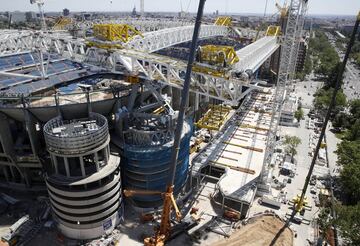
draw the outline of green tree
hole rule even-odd
[[[347,203],[350,204],[356,204],[360,202],[360,163],[356,163],[352,162],[351,163],[346,165],[342,167],[340,174],[340,181],[342,186],[342,190],[345,194],[347,199]]]
[[[350,110],[349,110],[351,114],[353,121],[353,122],[357,120],[358,119],[360,119],[360,99],[358,99],[350,101]]]
[[[285,152],[291,156],[293,162],[294,158],[294,157],[297,153],[297,148],[301,143],[301,139],[299,137],[295,136],[293,136],[285,135],[285,139],[283,143],[283,144],[285,147]]]
[[[331,210],[329,208],[325,207],[320,210],[317,220],[319,226],[320,232],[320,234],[323,239],[326,238],[326,233],[331,226],[332,226],[333,222],[333,221],[330,215]]]
[[[349,118],[350,118],[348,114],[344,112],[338,112],[340,113],[336,114],[332,122],[332,123],[334,127],[343,128],[347,129],[346,128],[350,127],[350,123]]]
[[[297,120],[299,123],[300,121],[303,117],[304,116],[304,112],[303,112],[302,108],[300,108],[295,112],[294,116]]]
[[[336,217],[335,224],[338,226],[340,235],[346,240],[346,245],[356,246],[360,245],[360,203],[356,204],[358,205],[350,206],[337,206],[336,210],[337,214],[337,219]]]
[[[349,165],[353,163],[356,163],[360,165],[360,140],[356,141],[352,141],[344,140],[342,142],[338,144],[337,148],[336,153],[338,157],[337,164],[343,166]]]
[[[356,119],[355,123],[352,125],[346,135],[346,137],[347,139],[352,141],[359,140],[360,140],[360,119]]]
[[[342,190],[349,204],[355,204],[360,202],[360,143],[360,139],[355,141],[350,141],[347,139],[338,144],[336,152],[338,156],[337,164],[342,167],[340,174],[340,180],[339,180],[341,184]]]
[[[315,94],[315,107],[318,109],[323,110],[328,108],[330,104],[332,96],[334,89],[332,88],[327,89],[323,88],[318,90]],[[335,106],[333,110],[333,112],[335,115],[341,111],[347,104],[346,97],[342,90],[339,90],[336,97]]]

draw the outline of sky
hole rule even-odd
[[[140,0],[54,0],[45,0],[45,11],[62,11],[63,8],[67,8],[71,11],[131,11],[135,4],[138,10]],[[213,12],[219,10],[220,14],[233,13],[264,13],[265,6],[265,2],[268,1],[267,13],[271,14],[276,12],[275,6],[275,2],[282,4],[285,0],[206,0],[205,11],[206,13]],[[356,15],[360,9],[360,0],[309,0],[309,14],[334,15]],[[196,12],[197,6],[199,0],[145,0],[145,11],[156,12],[154,11],[163,12],[168,11],[175,12],[179,12],[182,4],[184,10],[188,10],[191,12]],[[31,7],[30,0],[0,0],[0,11],[37,11],[36,5]]]

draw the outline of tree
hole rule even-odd
[[[356,119],[355,123],[353,124],[347,133],[346,138],[351,141],[360,140],[360,119]]]
[[[356,163],[352,162],[351,163],[346,165],[341,169],[340,176],[340,182],[342,186],[342,190],[346,196],[348,205],[349,204],[356,204],[360,202],[360,163]]]
[[[301,145],[301,139],[299,137],[295,136],[293,136],[285,135],[285,139],[283,143],[284,146],[285,144],[285,152],[290,155],[291,155],[292,161],[294,160],[294,157],[297,153],[296,147],[297,148],[300,143]]]
[[[331,227],[333,223],[333,221],[331,218],[330,214],[331,210],[329,208],[325,207],[320,210],[317,220],[319,226],[320,232],[320,234],[323,239],[326,238],[326,235],[328,231]]]
[[[315,107],[318,109],[323,110],[328,108],[330,104],[332,96],[334,89],[332,88],[327,89],[323,88],[320,88],[315,94]],[[335,102],[335,106],[333,110],[334,116],[338,113],[347,105],[346,96],[343,92],[342,90],[339,90],[337,94]]]
[[[360,202],[360,143],[360,139],[353,141],[349,141],[349,139],[344,139],[338,146],[336,152],[338,156],[337,164],[342,167],[340,174],[340,181],[342,188],[342,190],[349,204],[355,204]]]
[[[360,166],[360,141],[353,141],[343,140],[342,142],[338,144],[337,149],[335,153],[336,153],[338,157],[337,164],[343,166],[349,165],[352,163],[358,163]]]
[[[304,114],[303,110],[300,108],[295,112],[294,116],[297,120],[299,123],[302,118],[303,118]]]
[[[358,205],[350,206],[337,206],[336,209],[337,213],[337,217],[335,221],[335,223],[338,227],[340,229],[339,232],[341,235],[346,241],[346,245],[351,245],[356,246],[360,245],[360,203],[356,204]]]
[[[337,62],[335,66],[332,69],[328,75],[328,77],[326,81],[326,87],[329,88],[329,87],[334,88],[336,87],[336,82],[338,74],[339,71],[342,64],[341,62]],[[344,74],[341,79],[341,84],[343,84],[343,80]]]
[[[344,128],[349,128],[350,126],[349,118],[350,118],[348,114],[344,112],[338,112],[340,113],[336,114],[332,122],[333,126],[333,127]]]
[[[360,99],[358,99],[350,101],[350,112],[352,116],[353,120],[354,118],[353,123],[356,119],[360,119]]]

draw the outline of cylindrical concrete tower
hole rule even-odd
[[[53,119],[46,123],[44,127],[44,133],[48,151],[50,155],[52,163],[52,167],[47,173],[46,181],[49,195],[51,201],[54,218],[58,223],[59,230],[67,237],[77,239],[91,239],[99,237],[107,232],[110,232],[121,221],[123,214],[119,165],[120,157],[110,154],[109,143],[110,139],[107,120],[104,116],[94,113],[90,113],[89,117],[85,119],[64,120],[59,117]]]

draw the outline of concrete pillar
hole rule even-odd
[[[8,169],[8,166],[3,166],[3,169],[2,167],[4,175],[7,183],[8,182],[10,181],[10,177]]]
[[[94,154],[94,161],[96,166],[96,170],[99,171],[100,169],[98,157],[98,153],[96,151]]]
[[[195,111],[196,113],[199,109],[200,97],[199,93],[195,93]]]
[[[9,155],[10,156],[14,156],[14,142],[11,134],[10,127],[8,119],[6,115],[2,113],[0,113],[0,145],[1,143],[5,154]]]
[[[30,188],[31,184],[30,177],[29,176],[28,169],[26,169],[28,168],[24,169],[23,173],[22,178],[28,188],[29,186]]]
[[[50,155],[51,159],[54,166],[55,172],[57,175],[58,173],[58,166],[57,157],[55,155],[51,154]]]
[[[39,133],[36,129],[36,125],[37,121],[30,111],[29,112],[26,108],[24,111],[25,118],[25,122],[26,128],[29,138],[31,146],[32,152],[36,157],[38,154],[39,149],[40,145],[39,140]]]
[[[102,151],[103,151],[104,159],[106,166],[108,164],[108,160],[109,158],[108,154],[108,150],[106,146]]]
[[[84,166],[84,163],[83,156],[80,156],[79,158],[80,162],[80,166],[82,175],[83,178],[84,176],[85,178],[86,174]]]
[[[64,163],[66,172],[66,176],[69,177],[70,177],[70,173],[68,159],[67,157],[63,157],[64,159]]]
[[[16,174],[14,168],[14,166],[10,166],[10,170],[11,174],[12,177],[11,178],[13,182],[16,178]]]

